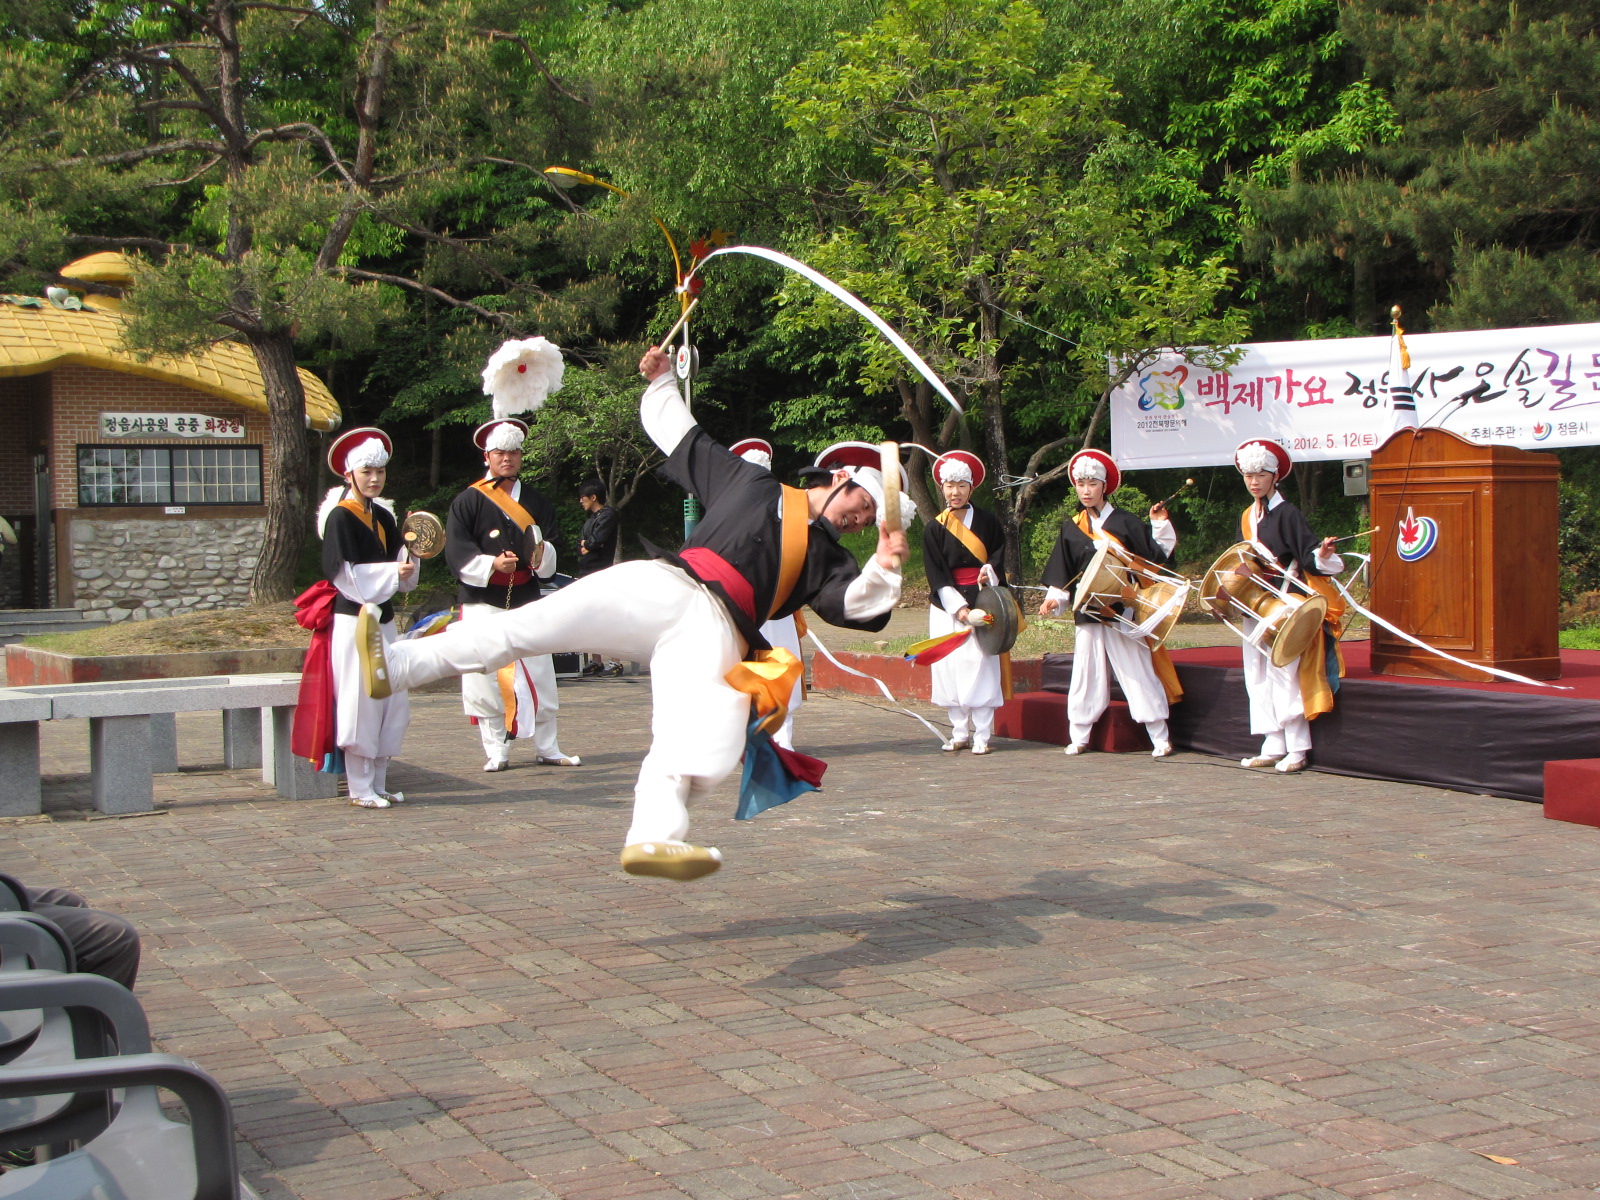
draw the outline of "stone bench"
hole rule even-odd
[[[330,797],[336,793],[336,781],[291,754],[290,737],[300,678],[298,674],[266,674],[39,685],[0,689],[0,816],[32,815],[41,812],[39,723],[45,720],[88,719],[90,727],[91,792],[95,809],[109,815],[153,810],[153,774],[177,770],[176,712],[222,711],[224,762],[230,769],[261,765],[264,781],[273,784],[280,795],[293,799]]]

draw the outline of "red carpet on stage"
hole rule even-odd
[[[1563,678],[1552,682],[1572,690],[1500,682],[1476,683],[1371,674],[1368,642],[1344,642],[1345,672],[1333,711],[1312,722],[1314,769],[1335,773],[1400,781],[1534,801],[1543,800],[1545,762],[1600,757],[1600,651],[1561,651]],[[1186,698],[1173,707],[1169,724],[1174,745],[1180,749],[1238,759],[1256,752],[1261,739],[1251,734],[1239,646],[1173,650],[1172,655]],[[1046,655],[1040,681],[1046,692],[1066,693],[1070,679],[1071,655]]]

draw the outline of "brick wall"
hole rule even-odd
[[[53,444],[53,504],[58,510],[77,507],[76,446],[82,444],[177,445],[259,445],[263,447],[263,495],[267,484],[269,430],[267,413],[241,407],[203,392],[145,377],[81,366],[63,366],[51,373]],[[120,439],[101,438],[99,431],[99,414],[106,411],[129,412],[185,412],[245,419],[245,439],[201,439],[136,437]]]

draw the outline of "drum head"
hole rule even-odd
[[[1119,601],[1127,576],[1125,557],[1114,544],[1108,542],[1101,545],[1083,572],[1073,598],[1073,612],[1082,612],[1093,603],[1096,596],[1113,598],[1112,602]]]
[[[1253,568],[1260,568],[1259,557],[1249,542],[1239,542],[1230,547],[1219,556],[1205,574],[1200,589],[1200,600],[1202,605],[1208,608],[1217,595],[1219,586],[1226,586],[1233,571],[1242,563],[1248,562]]]
[[[1169,609],[1147,636],[1152,640],[1152,650],[1163,644],[1182,614],[1190,588],[1187,582],[1174,579],[1159,579],[1138,589],[1133,607],[1132,619],[1136,625],[1142,626],[1164,608]]]
[[[1294,662],[1314,644],[1315,636],[1322,626],[1327,612],[1327,601],[1322,595],[1312,595],[1296,606],[1283,620],[1273,638],[1270,657],[1274,667],[1285,667]]]
[[[996,656],[1011,650],[1022,627],[1020,608],[1011,590],[1006,587],[986,586],[980,589],[975,606],[990,614],[993,623],[974,629],[973,637],[980,649],[985,655]]]
[[[401,527],[402,537],[409,551],[416,557],[422,559],[431,559],[443,550],[445,542],[445,532],[442,524],[436,516],[423,510],[407,514]]]

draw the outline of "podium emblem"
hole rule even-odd
[[[1396,551],[1403,562],[1415,562],[1426,556],[1436,545],[1438,538],[1438,525],[1432,518],[1414,516],[1412,508],[1408,507],[1406,518],[1399,523],[1396,541]]]

